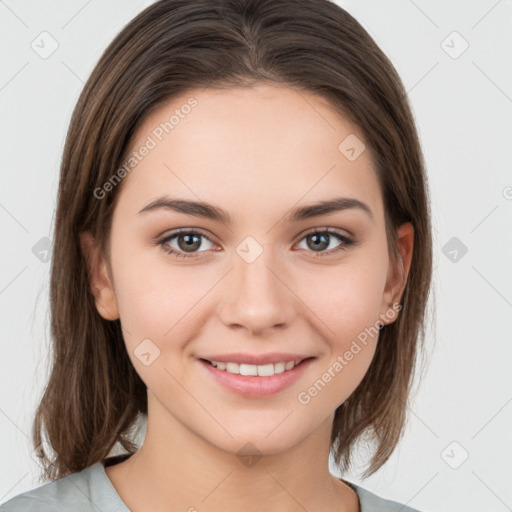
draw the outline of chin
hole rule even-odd
[[[301,432],[297,425],[289,424],[286,429],[274,422],[270,422],[267,424],[262,424],[260,428],[247,428],[247,426],[238,430],[232,426],[226,425],[227,429],[233,437],[226,434],[220,437],[213,438],[207,435],[205,436],[205,440],[223,450],[238,455],[252,455],[256,456],[278,454],[289,450],[299,443],[303,438],[307,437],[308,432]]]

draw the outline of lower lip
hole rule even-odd
[[[272,376],[247,376],[230,373],[224,370],[220,370],[203,360],[198,360],[212,376],[221,384],[238,394],[246,397],[257,398],[264,397],[276,394],[290,386],[299,379],[306,369],[315,359],[308,359],[303,361],[292,369]]]

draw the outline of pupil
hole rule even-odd
[[[184,245],[183,246],[180,242],[179,244],[181,249],[189,250],[190,249],[197,249],[200,247],[200,243],[199,238],[197,235],[192,235],[188,234],[186,235],[182,235],[178,240],[182,239],[186,240]],[[193,239],[197,240],[194,243]]]
[[[318,248],[321,246],[324,250],[324,248],[328,247],[328,242],[326,242],[328,236],[324,235],[315,234],[310,236],[315,240],[314,245],[314,247]],[[322,241],[317,240],[322,239],[324,240],[323,244]]]

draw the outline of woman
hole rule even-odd
[[[403,85],[389,60],[356,20],[331,1],[239,0],[203,1],[160,0],[147,8],[125,27],[106,50],[86,84],[73,114],[62,161],[54,240],[50,296],[54,358],[52,372],[34,422],[34,445],[39,448],[48,484],[11,499],[0,510],[130,510],[138,512],[168,510],[231,510],[414,511],[329,473],[330,452],[342,472],[348,469],[358,442],[370,442],[374,449],[365,477],[373,473],[389,459],[402,434],[416,356],[424,336],[424,319],[431,278],[431,235],[427,185],[421,148]],[[132,440],[136,424],[147,417],[147,432],[141,447]],[[112,458],[117,447],[126,453]]]

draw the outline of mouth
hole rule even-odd
[[[284,373],[290,371],[304,362],[315,357],[308,357],[306,358],[265,364],[260,365],[231,362],[214,361],[201,358],[201,360],[219,370],[238,375],[258,377],[270,377],[274,375]]]
[[[201,358],[197,360],[214,381],[231,391],[246,398],[261,398],[277,394],[289,387],[300,378],[317,357],[307,357],[302,359],[257,365],[232,362],[222,362]]]

